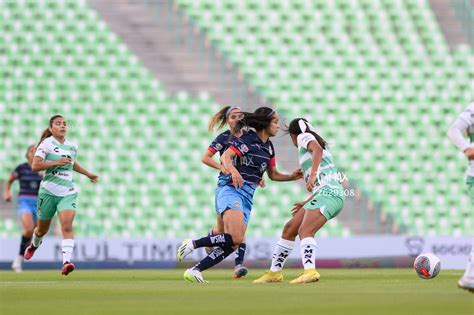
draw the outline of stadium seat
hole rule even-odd
[[[222,2],[210,0],[193,1],[177,0],[178,6],[193,22],[204,30],[209,38],[278,109],[294,116],[304,116],[310,119],[320,132],[329,142],[339,165],[347,172],[347,176],[402,225],[411,233],[427,232],[448,235],[470,232],[471,209],[465,193],[463,171],[467,167],[445,135],[449,125],[472,99],[472,82],[474,78],[474,56],[471,49],[463,47],[451,53],[427,1],[343,1],[258,1]],[[444,213],[464,213],[436,223],[424,219],[426,210],[431,208],[430,217],[435,220]]]
[[[5,52],[0,58],[0,72],[4,84],[0,84],[0,132],[2,139],[0,154],[2,165],[0,176],[5,179],[13,168],[22,161],[27,145],[37,142],[42,131],[47,125],[49,117],[57,113],[63,114],[69,122],[69,136],[79,143],[78,161],[85,167],[99,174],[101,180],[95,185],[77,174],[75,179],[80,189],[80,209],[75,220],[75,230],[77,236],[168,237],[199,236],[215,223],[214,194],[217,174],[200,163],[202,155],[215,135],[207,134],[207,119],[220,108],[206,92],[193,98],[185,92],[173,96],[169,94],[88,5],[86,1],[60,1],[48,0],[39,2],[6,0],[0,2],[0,51]],[[249,235],[278,236],[282,225],[288,217],[292,201],[301,198],[302,190],[292,191],[278,184],[271,184],[272,193],[288,193],[283,202],[270,198],[270,188],[257,193],[257,202]],[[11,235],[20,229],[13,219],[0,220],[0,236]],[[350,233],[336,222],[327,235],[341,235]],[[272,209],[272,217],[267,217],[267,209]]]

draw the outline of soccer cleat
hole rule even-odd
[[[247,275],[248,273],[248,269],[246,267],[242,266],[239,266],[234,269],[234,271],[233,278],[236,279],[241,278]]]
[[[19,273],[23,271],[22,268],[22,263],[23,257],[19,255],[18,255],[12,263],[11,267],[15,272]]]
[[[183,276],[184,280],[194,283],[209,283],[209,281],[204,280],[200,271],[196,269],[192,268],[186,270]]]
[[[70,272],[74,271],[75,267],[74,264],[70,263],[71,262],[68,262],[64,263],[62,270],[62,275],[63,275],[67,276]]]
[[[290,282],[290,284],[308,283],[317,282],[320,278],[320,274],[315,270],[317,269],[309,269],[307,270],[306,270],[298,277]]]
[[[283,276],[282,272],[277,272],[267,271],[259,278],[253,281],[253,283],[265,283],[282,282],[284,277]]]
[[[185,239],[182,243],[178,248],[177,253],[177,260],[180,261],[181,261],[189,254],[194,250],[194,247],[191,240]]]
[[[33,246],[32,242],[26,249],[24,255],[24,259],[26,260],[30,260],[33,256],[35,252],[38,248],[38,247]]]
[[[474,276],[469,276],[465,275],[459,279],[458,284],[459,288],[466,290],[467,290],[474,293]]]

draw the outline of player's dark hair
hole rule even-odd
[[[29,151],[32,147],[36,147],[36,145],[34,144],[30,144],[32,145],[29,145],[25,154],[25,158],[28,159],[28,155]]]
[[[304,132],[309,133],[313,135],[316,139],[319,144],[323,149],[327,149],[327,142],[318,134],[313,130],[310,129],[309,122],[304,118],[294,118],[290,123],[286,131],[291,134],[298,135],[302,133],[304,133],[301,129],[299,121],[301,120],[306,125],[306,129]]]
[[[40,145],[43,140],[51,136],[52,134],[50,130],[50,129],[52,126],[55,119],[59,118],[63,118],[63,116],[61,115],[55,115],[51,117],[49,121],[49,127],[47,128],[43,131],[39,142],[38,141],[38,146]]]
[[[276,112],[272,108],[266,107],[259,107],[252,113],[246,112],[242,112],[243,118],[238,121],[237,122],[233,132],[237,134],[247,127],[253,128],[257,131],[265,130],[269,127],[273,118],[273,114]]]

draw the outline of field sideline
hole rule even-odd
[[[21,274],[4,271],[0,272],[0,315],[13,314],[162,314],[237,314],[241,315],[258,314],[359,314],[364,315],[397,314],[474,314],[474,294],[458,289],[456,283],[462,272],[458,270],[442,270],[439,276],[432,280],[420,280],[411,269],[320,269],[322,277],[320,282],[306,285],[289,285],[288,281],[297,276],[299,270],[286,270],[284,283],[257,285],[250,282],[263,272],[263,270],[251,270],[247,278],[235,280],[231,279],[231,270],[220,270],[205,271],[205,278],[212,283],[202,285],[187,283],[182,280],[182,270],[78,270],[67,277],[61,276],[59,271],[26,271]]]

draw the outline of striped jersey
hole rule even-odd
[[[342,179],[339,171],[333,161],[333,157],[328,149],[324,149],[322,157],[317,174],[317,177],[314,184],[315,187],[313,193],[323,187],[326,187],[332,189],[343,189],[341,182]],[[317,141],[313,134],[309,133],[300,133],[297,138],[299,161],[300,166],[303,171],[305,181],[308,181],[311,173],[312,165],[312,154],[308,149],[308,144],[312,141]]]
[[[73,173],[73,164],[67,164],[63,166],[57,166],[46,169],[42,182],[40,187],[46,190],[47,193],[57,196],[64,196],[77,193],[77,188],[73,180],[72,171]],[[66,139],[63,145],[52,136],[43,140],[36,150],[35,156],[41,157],[46,162],[56,161],[64,157],[70,158],[74,161],[77,155],[77,144]]]
[[[470,139],[471,145],[474,146],[474,102],[473,102],[468,105],[468,106],[459,117],[461,119],[467,123],[468,127],[466,131],[468,136]],[[469,163],[469,167],[467,172],[468,176],[473,177],[474,177],[474,160],[470,160]]]

